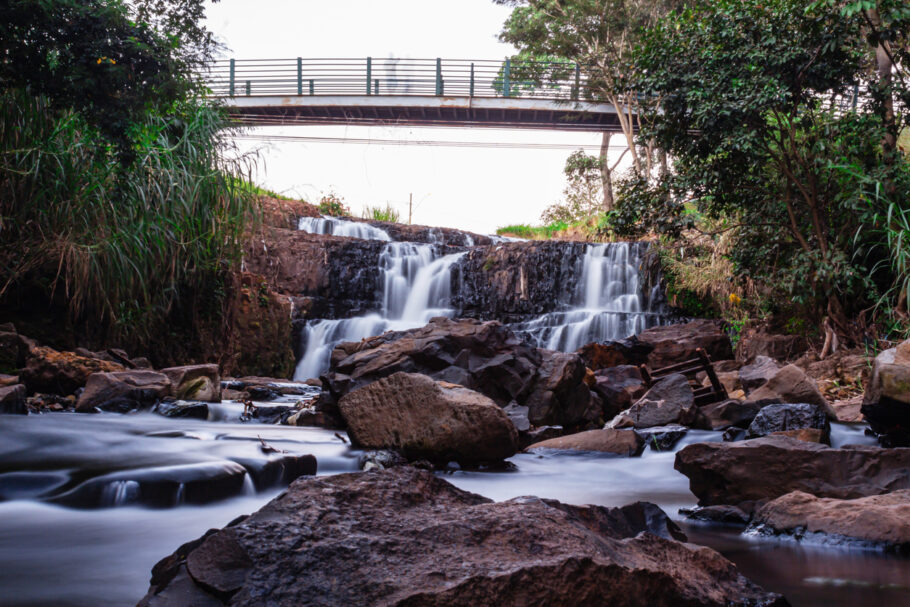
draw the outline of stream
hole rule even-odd
[[[239,422],[239,408],[226,402],[209,417],[214,421],[171,419],[148,413],[126,415],[57,413],[25,416],[0,416],[0,499],[0,606],[133,606],[147,590],[151,567],[182,544],[261,506],[281,491],[280,475],[263,473],[296,455],[313,454],[318,460],[318,474],[332,474],[357,470],[358,455],[330,430]],[[530,494],[576,504],[622,505],[639,500],[654,501],[683,526],[691,541],[711,546],[733,560],[747,576],[769,590],[783,593],[794,606],[910,605],[910,561],[868,550],[803,545],[787,540],[745,537],[732,528],[682,522],[677,509],[696,503],[685,477],[673,470],[674,453],[646,450],[639,459],[557,453],[519,454],[511,458],[513,472],[450,471],[440,474],[457,486],[499,500]],[[137,507],[129,479],[187,479],[186,470],[237,472],[239,464],[241,481],[225,489],[209,471],[201,477],[217,490],[214,495],[176,491],[167,507]],[[831,433],[834,445],[869,441],[861,426],[835,425]],[[696,442],[721,440],[717,432],[691,431],[674,449]],[[59,495],[81,495],[78,507],[60,505]],[[263,454],[261,441],[286,453]],[[85,492],[85,487],[101,487],[101,491]]]

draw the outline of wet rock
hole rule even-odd
[[[349,435],[354,443],[369,449],[396,449],[410,459],[424,458],[438,462],[453,460],[465,463],[477,463],[497,461],[512,456],[517,450],[517,433],[513,424],[498,405],[484,395],[458,385],[437,381],[420,374],[397,373],[347,394],[340,400],[339,408],[348,426]]]
[[[691,520],[721,524],[743,526],[747,525],[750,521],[751,517],[740,509],[734,506],[724,505],[717,505],[713,506],[699,507],[688,509],[682,509],[679,511]]]
[[[273,405],[263,405],[255,406],[252,410],[250,418],[264,424],[279,424],[292,425],[287,423],[291,416],[295,415],[298,411],[296,405]],[[300,421],[299,416],[294,422]]]
[[[30,353],[37,345],[34,341],[26,337],[20,335],[15,331],[15,327],[8,325],[5,330],[0,330],[0,373],[15,373],[25,366],[28,357]]]
[[[519,433],[525,433],[529,431],[531,426],[528,416],[529,408],[525,406],[520,406],[515,403],[511,403],[502,410],[504,411]]]
[[[770,436],[784,436],[793,438],[804,441],[818,443],[829,443],[829,434],[822,429],[816,428],[803,428],[771,432]]]
[[[205,580],[228,579],[227,588],[243,582],[230,598],[230,605],[438,605],[594,605],[638,606],[653,605],[752,606],[786,605],[780,596],[766,593],[738,573],[733,565],[713,550],[682,543],[683,534],[655,505],[640,502],[621,508],[568,506],[552,500],[521,498],[499,503],[458,489],[428,472],[407,468],[313,478],[298,482],[258,512],[205,540],[201,545],[218,546],[218,536],[224,534],[228,551],[209,550],[205,561],[217,565],[205,575]],[[198,548],[184,549],[186,556],[177,553],[159,564],[144,605],[166,592]],[[219,562],[227,565],[224,578],[216,577]]]
[[[690,424],[695,421],[698,410],[694,403],[694,393],[686,377],[680,374],[672,374],[657,381],[629,410],[628,414],[636,428],[645,428],[655,426],[664,426],[670,424]]]
[[[696,350],[700,348],[706,352],[712,361],[719,361],[733,358],[732,343],[719,322],[701,319],[686,323],[655,327],[642,332],[636,337],[640,342],[654,346],[646,361],[649,368],[656,369],[697,358]]]
[[[843,423],[856,423],[864,421],[865,419],[862,413],[863,395],[859,394],[848,399],[838,400],[830,402],[831,407],[835,412],[837,421]]]
[[[825,412],[816,405],[801,403],[803,404],[776,404],[763,407],[749,426],[747,433],[747,438],[755,438],[765,436],[777,432],[808,429],[817,429],[821,431],[822,438],[826,439],[830,431],[830,427]]]
[[[868,421],[873,431],[880,435],[883,444],[890,446],[910,446],[910,339],[893,348],[880,353],[875,359],[870,380],[864,396],[861,412]]]
[[[732,426],[723,431],[722,438],[723,442],[732,442],[740,440],[745,437],[745,430],[738,427]]]
[[[668,426],[659,426],[633,430],[637,435],[642,438],[645,444],[655,451],[668,451],[672,449],[675,444],[687,434],[688,428],[678,425],[670,425]]]
[[[565,451],[590,451],[630,457],[640,455],[644,447],[644,440],[632,430],[604,429],[597,429],[559,437],[532,444],[526,450],[531,451],[542,449],[547,449]]]
[[[369,471],[375,469],[382,470],[398,466],[408,465],[407,459],[395,451],[384,450],[365,451],[358,459],[358,469],[365,471]]]
[[[722,430],[733,426],[743,428],[747,428],[761,409],[762,405],[758,403],[749,403],[734,399],[730,399],[704,406],[699,408],[696,426],[703,429],[712,430]]]
[[[7,414],[28,415],[28,410],[26,403],[26,387],[22,384],[16,384],[14,385],[0,387],[0,414]]]
[[[634,336],[623,340],[601,343],[589,343],[576,351],[588,367],[596,372],[607,369],[623,366],[631,366],[637,369],[638,366],[647,362],[648,356],[654,349],[654,345],[642,342]]]
[[[203,364],[201,365],[191,365],[174,367],[163,369],[159,372],[167,377],[172,386],[172,396],[180,399],[210,402],[221,402],[221,380],[218,365],[214,364]]]
[[[609,368],[601,369],[595,372],[595,384],[592,388],[593,392],[601,397],[603,405],[604,417],[608,419],[613,417],[619,412],[629,408],[636,401],[644,395],[647,390],[645,386],[638,367],[630,365],[621,365]]]
[[[754,330],[748,330],[741,338],[736,347],[736,359],[743,361],[750,361],[759,356],[763,356],[778,360],[791,360],[803,354],[808,348],[808,342],[805,337],[798,335],[792,335],[761,333]]]
[[[399,223],[376,221],[365,221],[368,223],[385,231],[394,241],[427,243],[461,247],[490,245],[492,241],[489,236],[464,231],[450,228],[424,226]]]
[[[124,367],[117,363],[79,356],[71,352],[59,352],[47,347],[37,347],[32,350],[20,375],[20,381],[25,384],[29,393],[42,392],[42,393],[71,394],[79,388],[84,387],[90,375],[97,373],[123,371]]]
[[[565,435],[562,426],[543,426],[533,428],[526,432],[519,432],[519,450],[526,450],[530,445]]]
[[[15,385],[20,383],[18,376],[4,374],[0,374],[0,387],[5,387]]]
[[[209,410],[208,406],[205,402],[165,401],[157,404],[154,409],[154,412],[165,417],[174,418],[186,418],[208,420]]]
[[[751,392],[745,402],[766,405],[778,403],[806,403],[816,405],[824,410],[826,415],[831,419],[836,419],[836,415],[820,392],[814,379],[810,378],[798,367],[792,364],[784,367],[777,371],[765,384]]]
[[[767,383],[779,371],[781,367],[775,360],[765,356],[759,355],[749,364],[742,367],[739,371],[739,378],[742,388],[747,395],[756,389]]]
[[[200,546],[188,554],[186,560],[186,568],[193,581],[207,591],[219,598],[226,601],[244,585],[247,576],[253,564],[242,545],[233,534],[233,530],[229,528],[219,533],[214,534],[205,539]]]
[[[793,491],[803,491],[821,497],[848,499],[881,494],[900,489],[910,489],[910,449],[884,449],[875,447],[849,446],[837,449],[788,437],[771,436],[732,443],[699,443],[686,446],[676,454],[675,469],[690,478],[690,490],[698,497],[699,505],[732,504],[749,510],[755,502],[772,499]]]
[[[172,386],[167,376],[157,372],[148,370],[132,370],[128,371],[96,373],[89,376],[84,392],[79,397],[75,409],[80,412],[90,412],[97,408],[107,408],[118,411],[149,407],[171,392]]]
[[[512,402],[529,407],[529,421],[534,425],[559,425],[574,427],[587,425],[592,414],[596,416],[588,387],[584,383],[585,365],[577,355],[537,349],[520,340],[514,333],[497,321],[483,322],[467,319],[434,318],[423,328],[400,332],[390,332],[360,341],[339,344],[332,352],[330,372],[323,376],[324,394],[319,405],[327,415],[334,415],[332,409],[345,394],[396,372],[421,373],[434,379],[458,384],[484,394],[503,407]]]
[[[910,553],[910,490],[898,490],[887,494],[851,499],[821,498],[799,491],[788,493],[760,507],[755,514],[752,528],[763,533],[787,534],[799,539],[815,539],[827,543],[860,543],[871,544],[890,551]]]

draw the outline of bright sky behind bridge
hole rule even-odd
[[[333,190],[359,215],[363,207],[390,204],[407,220],[408,196],[414,194],[414,223],[453,227],[489,234],[502,225],[539,222],[541,211],[560,198],[564,186],[563,165],[573,146],[584,146],[590,154],[599,151],[600,133],[474,128],[439,128],[300,125],[251,129],[238,143],[241,150],[260,150],[257,182],[275,191],[316,202],[323,193]],[[208,26],[229,49],[223,56],[241,59],[306,57],[329,58],[373,57],[377,62],[392,57],[430,58],[501,59],[515,52],[496,38],[511,9],[484,0],[223,0],[207,6]],[[452,142],[508,143],[511,147],[460,147],[389,144],[389,140]],[[555,147],[520,148],[525,144],[551,144]],[[625,141],[617,133],[611,142],[615,147]],[[613,148],[610,155],[617,157],[622,148]],[[358,142],[338,143],[350,137]]]

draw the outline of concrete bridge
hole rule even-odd
[[[312,124],[494,127],[597,131],[620,131],[616,109],[613,105],[584,99],[587,76],[578,64],[562,62],[531,62],[450,59],[367,59],[293,59],[225,60],[216,62],[205,77],[212,96],[221,99],[237,123],[250,126]]]

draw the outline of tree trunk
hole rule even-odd
[[[603,194],[603,207],[605,212],[609,212],[613,209],[615,204],[614,200],[611,170],[609,164],[609,144],[612,133],[608,131],[604,131],[602,135],[601,149],[600,150],[602,190]]]
[[[898,131],[894,108],[894,95],[892,88],[894,64],[892,60],[891,48],[888,40],[882,40],[875,48],[875,59],[877,70],[878,81],[876,85],[880,92],[882,101],[882,113],[881,117],[885,128],[882,144],[886,162],[893,162],[892,154],[896,147]],[[880,15],[876,9],[866,10],[867,21],[871,26],[873,31],[879,31],[882,25]]]

